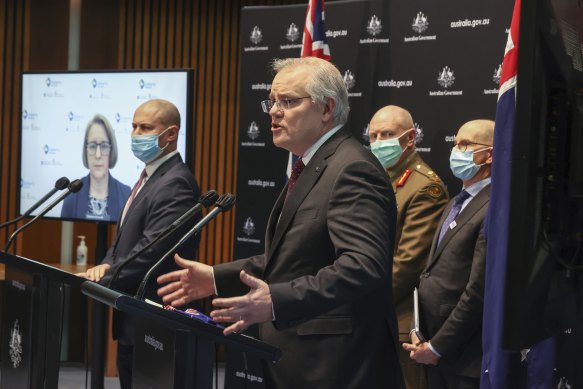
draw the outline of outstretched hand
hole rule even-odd
[[[261,280],[248,274],[243,269],[240,273],[240,280],[251,289],[246,295],[228,298],[217,298],[212,301],[213,305],[216,309],[212,311],[210,315],[215,321],[233,323],[224,330],[225,335],[243,330],[252,324],[273,321],[272,300],[268,284]]]
[[[182,306],[192,301],[211,296],[214,292],[214,282],[212,268],[211,266],[194,261],[186,260],[176,254],[175,259],[176,264],[184,269],[175,271],[162,275],[157,278],[157,283],[166,285],[158,289],[158,295],[162,297],[164,303],[176,306]]]

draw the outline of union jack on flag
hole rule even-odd
[[[329,47],[326,41],[326,31],[324,21],[324,0],[309,0],[309,1],[304,28],[301,57],[307,57],[311,56],[321,58],[329,61],[331,59]]]
[[[330,50],[326,40],[326,30],[324,20],[324,0],[309,0],[303,34],[302,43],[302,48],[301,57],[316,57],[330,61],[331,59]],[[286,173],[288,178],[290,177],[292,168],[299,157],[290,152]]]

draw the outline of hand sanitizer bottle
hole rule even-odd
[[[85,243],[85,236],[78,236],[81,240],[79,244],[76,249],[76,265],[81,266],[85,266],[87,263],[87,255],[88,249]]]

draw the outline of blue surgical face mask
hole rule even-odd
[[[474,153],[484,151],[488,149],[485,149],[474,151],[469,150],[462,152],[456,148],[453,148],[450,155],[450,168],[455,177],[463,181],[469,180],[475,176],[479,170],[484,164],[476,165],[474,161]]]
[[[145,135],[131,135],[131,148],[134,155],[139,159],[145,163],[151,162],[152,161],[162,154],[163,150],[169,145],[167,144],[162,148],[159,147],[158,142],[159,137],[172,127],[169,127],[163,131],[159,134]]]
[[[404,151],[401,146],[399,141],[401,137],[408,133],[411,130],[408,130],[398,137],[389,139],[382,140],[378,140],[371,144],[371,151],[377,158],[385,169],[391,168],[398,162],[402,155]]]

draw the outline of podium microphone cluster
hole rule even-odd
[[[151,277],[159,268],[163,263],[165,259],[175,253],[180,246],[190,238],[200,232],[200,230],[220,213],[230,210],[235,203],[236,199],[234,195],[228,193],[221,196],[215,203],[215,207],[208,213],[189,231],[169,250],[151,267],[144,277],[135,296],[138,299],[143,299],[146,285]]]
[[[65,192],[56,198],[48,205],[42,210],[32,219],[23,225],[14,232],[6,243],[4,247],[3,251],[6,252],[17,235],[23,230],[29,226],[47,213],[56,205],[69,195],[77,192],[82,188],[83,184],[81,180],[77,179],[69,183]]]
[[[60,177],[55,183],[54,187],[20,216],[16,218],[0,224],[0,228],[2,228],[12,224],[16,223],[24,218],[28,216],[42,204],[45,202],[58,191],[67,188],[70,183],[69,179],[66,177]]]
[[[131,262],[140,256],[155,244],[169,236],[173,232],[193,217],[203,209],[211,206],[216,203],[219,196],[215,190],[209,190],[200,197],[196,205],[186,212],[164,230],[149,243],[118,266],[106,286],[109,288],[118,277],[122,269]]]

